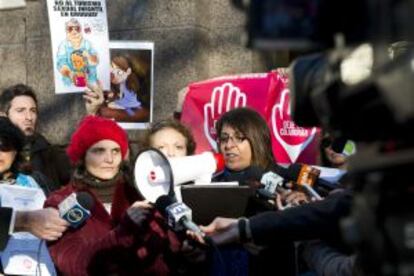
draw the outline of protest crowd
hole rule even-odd
[[[403,175],[414,161],[410,148],[412,139],[412,97],[404,85],[395,99],[387,94],[401,79],[408,83],[406,69],[412,74],[412,43],[403,40],[387,46],[387,63],[363,82],[366,66],[359,53],[367,48],[338,49],[332,54],[301,55],[287,68],[275,68],[268,72],[224,76],[190,83],[180,92],[177,109],[168,111],[168,117],[152,119],[152,66],[127,51],[116,50],[109,55],[108,26],[97,28],[97,22],[106,24],[106,2],[48,1],[49,15],[55,12],[63,17],[55,24],[65,29],[51,33],[56,93],[81,93],[84,115],[71,128],[70,138],[65,145],[57,145],[39,129],[40,99],[35,89],[24,83],[15,83],[0,90],[0,275],[272,275],[291,276],[414,275],[412,264],[413,233],[409,203],[413,196],[413,190]],[[131,130],[124,126],[135,123],[144,125],[143,135],[131,141]],[[387,190],[380,185],[395,178],[403,184],[396,190]],[[106,29],[106,38],[97,41],[96,29]],[[363,142],[381,141],[374,151]],[[382,135],[374,130],[391,125]],[[349,74],[339,81],[339,75],[345,71]],[[374,123],[377,117],[384,121],[383,125]],[[88,21],[83,17],[94,17],[96,21]],[[367,147],[370,155],[364,156]]]

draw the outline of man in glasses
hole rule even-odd
[[[81,52],[86,63],[87,79],[87,83],[93,84],[97,82],[97,75],[96,68],[99,62],[97,53],[90,42],[83,37],[81,25],[77,19],[72,18],[68,21],[65,24],[66,39],[59,45],[57,56],[57,67],[62,76],[63,83],[67,86],[79,86],[80,82],[84,87],[86,82],[81,82],[75,78],[77,78],[76,69],[72,61],[73,52]]]

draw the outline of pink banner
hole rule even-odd
[[[227,76],[190,84],[182,109],[181,121],[191,128],[197,143],[197,153],[212,149],[217,150],[215,124],[222,114],[236,107],[250,107],[260,113],[267,122],[272,135],[273,153],[278,163],[286,163],[301,162],[315,165],[318,151],[318,132],[317,128],[308,129],[299,127],[294,124],[290,116],[289,93],[287,86],[287,78],[278,72],[273,71],[269,73],[249,74],[233,76]]]

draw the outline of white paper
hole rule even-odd
[[[21,232],[12,234],[5,249],[1,254],[1,259],[5,273],[13,275],[35,275],[40,273],[35,270],[41,270],[41,275],[56,275],[56,272],[46,246],[44,242],[42,243],[39,252],[39,247],[41,240],[29,233],[25,232]],[[45,195],[41,189],[34,188],[22,187],[15,185],[0,185],[0,201],[2,207],[13,207],[14,210],[21,211],[27,211],[41,209],[45,200]],[[38,268],[38,260],[40,260],[40,264]]]

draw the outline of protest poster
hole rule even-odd
[[[55,90],[55,94],[80,92],[84,92],[89,82],[90,85],[100,83],[104,89],[109,89],[110,84],[109,59],[109,40],[106,7],[106,2],[103,0],[96,0],[92,1],[84,0],[47,0],[51,38],[53,61]]]
[[[181,121],[191,129],[197,144],[196,153],[212,150],[218,151],[217,136],[215,127],[222,114],[237,107],[248,107],[258,112],[267,123],[270,131],[274,156],[278,163],[288,164],[298,162],[310,164],[316,164],[319,151],[319,133],[317,128],[304,128],[296,125],[290,115],[290,96],[287,77],[277,71],[272,71],[267,73],[254,73],[219,77],[189,84],[188,89],[182,108]]]
[[[153,98],[154,62],[154,43],[146,41],[110,41],[110,51],[111,89],[105,96],[105,102],[106,108],[101,108],[100,111],[101,116],[111,118],[118,122],[120,126],[126,129],[135,129],[146,128],[152,120]]]
[[[110,62],[111,82],[110,89],[104,91],[104,102],[99,109],[98,115],[115,120],[120,126],[126,129],[139,129],[146,128],[152,120],[153,78],[154,42],[128,41],[110,41]]]

